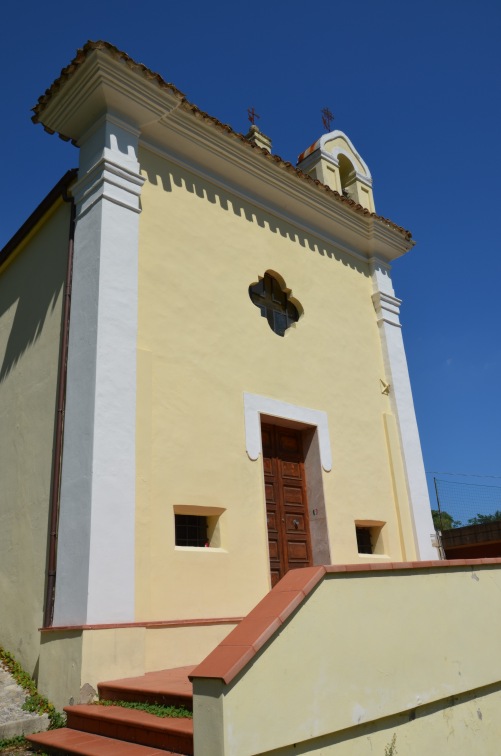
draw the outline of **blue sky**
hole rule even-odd
[[[387,0],[357,2],[272,0],[267,3],[142,1],[107,0],[62,4],[49,2],[12,4],[3,24],[0,57],[2,76],[2,117],[0,121],[4,186],[0,212],[0,248],[67,169],[77,164],[77,150],[30,122],[30,109],[87,39],[106,39],[180,88],[193,103],[240,131],[247,131],[247,108],[253,105],[261,117],[257,124],[273,139],[273,151],[291,162],[323,132],[320,110],[327,105],[335,115],[334,127],[346,131],[372,171],[377,212],[412,230],[418,245],[393,267],[396,294],[403,300],[401,316],[426,470],[500,477],[467,480],[501,486],[501,352],[499,342],[501,323],[501,249],[499,225],[501,184],[501,98],[501,4],[492,0],[425,0],[418,3]]]

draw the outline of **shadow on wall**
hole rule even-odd
[[[298,244],[305,249],[328,258],[334,259],[368,277],[368,270],[365,264],[346,254],[341,250],[324,242],[312,234],[305,233],[286,221],[265,211],[211,183],[172,164],[162,161],[145,153],[141,157],[141,165],[147,176],[148,181],[153,185],[161,185],[165,192],[173,192],[173,185],[185,190],[203,200],[218,206],[222,209],[260,227]]]
[[[0,384],[4,381],[15,367],[23,355],[39,338],[44,328],[47,318],[54,310],[59,297],[62,296],[66,272],[68,233],[66,225],[66,238],[57,238],[51,230],[50,220],[40,231],[37,236],[6,269],[0,279]],[[13,316],[8,312],[11,308],[15,310]],[[2,345],[6,346],[2,356]]]

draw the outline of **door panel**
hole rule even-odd
[[[302,441],[301,431],[277,426],[262,425],[263,458],[269,543],[270,567],[273,586],[289,569],[312,565],[312,561]]]

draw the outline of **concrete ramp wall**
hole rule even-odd
[[[244,756],[315,753],[349,756],[400,754],[407,756],[439,753],[443,756],[497,753],[501,699],[501,656],[498,651],[501,634],[501,559],[318,567],[290,572],[193,673],[194,691],[195,751],[198,756]]]

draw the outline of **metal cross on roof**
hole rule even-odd
[[[255,111],[254,107],[252,107],[247,109],[248,114],[248,118],[251,123],[251,124],[255,124],[255,119],[258,118],[259,120],[260,116]]]
[[[321,111],[322,115],[322,121],[323,125],[327,132],[331,132],[331,124],[334,119],[334,116],[328,107],[324,107]]]

